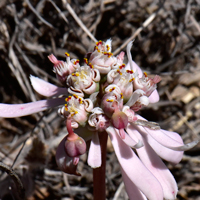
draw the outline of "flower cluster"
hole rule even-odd
[[[91,141],[88,156],[88,164],[93,168],[97,168],[101,166],[101,147],[99,143],[99,138],[100,134],[108,134],[112,142],[113,146],[121,167],[122,175],[128,195],[132,199],[142,200],[147,198],[151,200],[175,199],[177,192],[177,186],[173,176],[159,157],[176,165],[181,159],[184,151],[189,149],[196,145],[197,141],[184,145],[180,136],[176,133],[162,130],[157,123],[148,121],[135,113],[139,110],[150,103],[154,103],[159,101],[159,96],[156,88],[161,79],[158,75],[151,78],[146,73],[142,71],[132,59],[130,51],[132,43],[128,43],[127,50],[128,64],[123,63],[125,53],[121,52],[118,56],[113,56],[111,49],[111,41],[110,39],[105,42],[100,41],[96,43],[93,51],[87,54],[83,65],[80,65],[80,61],[76,59],[70,59],[70,55],[66,53],[66,61],[60,61],[52,54],[48,56],[49,60],[53,63],[53,70],[63,87],[58,87],[31,75],[30,79],[33,87],[38,93],[47,97],[55,97],[49,99],[31,103],[14,105],[0,104],[0,117],[17,117],[27,115],[54,107],[61,106],[57,112],[64,118],[68,132],[59,145],[56,154],[56,161],[60,169],[68,174],[81,175],[77,171],[77,167],[79,160],[79,156],[86,153],[86,141]]]

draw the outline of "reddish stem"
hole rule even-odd
[[[71,117],[69,116],[66,121],[66,127],[68,132],[67,139],[70,140],[75,140],[79,137],[73,132],[73,130],[71,126]]]
[[[106,164],[106,158],[107,146],[107,142],[108,134],[105,132],[103,132],[99,134],[99,135],[101,150],[102,159],[102,163],[101,167],[94,169],[93,170],[93,190],[94,200],[105,200],[106,198],[106,187],[105,182]]]

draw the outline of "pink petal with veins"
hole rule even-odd
[[[126,130],[127,130],[128,133],[134,140],[135,136],[133,135],[138,134],[135,132],[139,132],[147,141],[157,154],[163,159],[174,164],[176,164],[180,162],[182,158],[183,154],[183,151],[176,151],[168,148],[164,146],[159,143],[147,133],[147,131],[143,128],[145,127],[135,125],[133,124],[129,124]],[[182,140],[180,136],[177,133],[171,132],[170,133],[173,138],[179,142],[183,141]],[[138,119],[143,119],[143,120],[145,119],[138,115],[137,116]]]
[[[145,139],[143,139],[141,135],[137,132],[135,132],[135,134],[136,138],[142,141],[143,141],[144,145],[145,146],[139,149],[136,149],[137,153],[141,160],[145,165],[159,181],[163,189],[164,197],[166,199],[175,199],[178,191],[176,182],[174,178],[168,169],[162,161],[148,143]]]
[[[68,95],[68,91],[67,88],[64,88],[58,87],[37,77],[31,75],[30,78],[31,83],[35,91],[44,96],[48,97],[55,96],[55,95],[58,96],[63,94],[67,96]]]
[[[174,164],[176,164],[180,162],[183,156],[183,151],[177,151],[173,150],[161,145],[161,144],[156,141],[156,140],[146,133],[146,131],[143,127],[134,125],[130,125],[132,126],[128,126],[127,131],[128,132],[130,136],[134,138],[133,135],[134,135],[136,131],[140,133],[143,137],[145,137],[148,142],[150,145],[159,156],[163,159]]]
[[[92,138],[89,150],[88,159],[88,165],[89,165],[93,168],[97,168],[101,166],[101,149],[99,141],[99,137],[97,132],[94,132],[92,136]]]
[[[19,117],[28,115],[49,109],[60,105],[65,104],[65,98],[58,98],[54,99],[44,100],[28,103],[20,104],[6,104],[0,103],[0,117],[11,118]]]
[[[194,147],[199,142],[198,140],[187,144],[183,144],[179,142],[172,137],[173,132],[170,132],[170,134],[166,134],[166,131],[161,129],[159,130],[152,130],[148,128],[144,127],[145,129],[157,142],[166,147],[176,151],[186,151]]]
[[[130,147],[125,144],[118,135],[113,127],[108,127],[106,130],[110,137],[118,159],[120,164],[124,171],[130,179],[138,188],[138,189],[142,191],[146,197],[150,200],[163,200],[163,193],[162,188],[159,182],[153,175],[143,164]]]

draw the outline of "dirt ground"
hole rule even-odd
[[[82,63],[84,55],[94,47],[95,39],[104,41],[110,38],[112,39],[112,48],[115,55],[121,50],[125,51],[127,42],[135,38],[131,53],[136,63],[149,74],[159,74],[163,80],[157,85],[161,101],[138,112],[148,120],[158,122],[163,129],[178,132],[186,143],[199,139],[200,132],[200,0],[170,0],[166,1],[150,0],[92,0],[88,1],[82,0],[67,1],[39,0],[0,0],[0,103],[24,103],[39,100],[44,98],[33,91],[29,79],[30,74],[44,79],[54,84],[59,84],[52,70],[52,65],[46,56],[52,53],[60,59],[65,60],[65,52],[70,53],[71,58],[79,58]],[[20,177],[25,189],[25,199],[32,200],[47,199],[76,200],[93,199],[92,169],[87,165],[87,155],[82,155],[78,170],[82,173],[81,177],[70,176],[59,171],[55,161],[55,154],[57,145],[66,133],[63,121],[57,114],[57,109],[35,114],[30,116],[12,119],[0,118],[0,200],[14,200],[19,199],[23,192],[19,183],[14,183],[15,177],[14,172]],[[181,162],[175,166],[166,163],[177,181],[179,190],[177,200],[200,200],[200,143],[195,148],[185,153]],[[107,199],[124,200],[128,199],[124,189],[120,172],[120,168],[110,143],[108,141],[107,167],[106,171]],[[9,172],[9,167],[13,167],[14,173]]]

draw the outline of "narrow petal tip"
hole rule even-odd
[[[193,141],[182,146],[171,148],[172,149],[178,151],[187,151],[191,149],[196,146],[199,142],[199,140],[194,140],[196,141]]]
[[[134,147],[136,149],[138,149],[144,146],[143,142],[140,140],[138,142]]]

